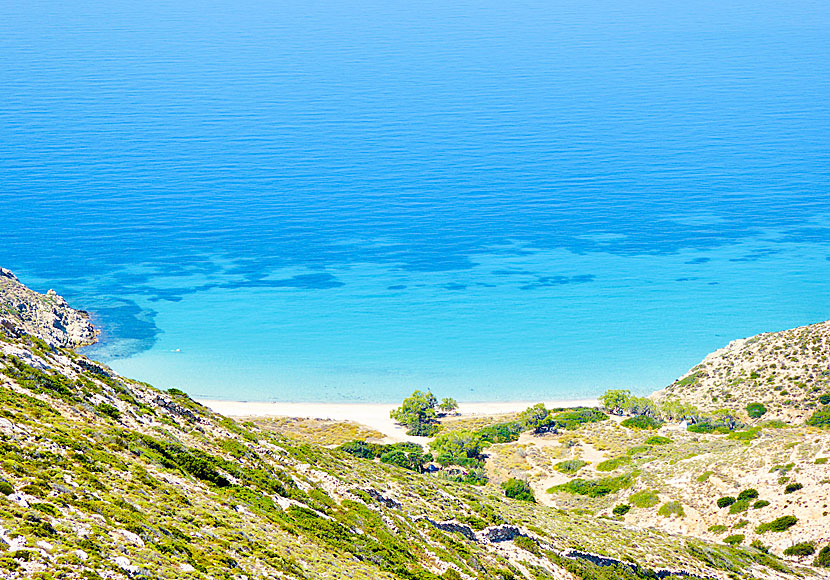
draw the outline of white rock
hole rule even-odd
[[[195,571],[195,568],[191,565],[187,563],[183,563],[179,565],[180,571],[187,573]]]
[[[87,553],[84,550],[80,549],[76,549],[74,553],[81,561],[85,562],[89,557]]]
[[[44,540],[41,540],[36,543],[36,546],[46,551],[47,552],[52,552],[54,548],[52,544]]]

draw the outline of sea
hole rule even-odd
[[[0,3],[0,263],[37,291],[53,288],[94,317],[102,340],[86,352],[122,373],[163,388],[178,387],[199,398],[262,401],[395,402],[418,388],[466,402],[591,398],[612,387],[647,393],[671,383],[710,352],[734,339],[830,319],[830,3],[825,0],[523,0],[512,2],[489,0],[34,0]]]

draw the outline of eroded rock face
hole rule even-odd
[[[93,344],[97,339],[98,332],[91,323],[87,312],[71,308],[64,299],[51,289],[45,295],[32,291],[21,283],[12,272],[4,268],[0,268],[0,323],[6,330],[17,334],[24,333],[39,337],[52,346],[58,347],[73,348]]]

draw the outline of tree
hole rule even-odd
[[[435,460],[445,466],[450,465],[459,465],[469,467],[481,465],[481,455],[486,443],[478,433],[470,431],[456,431],[438,436],[429,444],[435,456]]]
[[[400,407],[390,412],[390,417],[408,428],[407,434],[417,436],[433,436],[439,428],[436,424],[436,414],[437,399],[429,390],[425,392],[416,389],[411,396],[405,399]]]
[[[532,429],[535,431],[541,431],[551,423],[550,411],[541,402],[528,408],[520,414],[519,419],[528,429]]]
[[[628,409],[631,396],[630,390],[607,390],[599,399],[602,403],[605,409],[614,414],[621,414]]]
[[[455,412],[458,408],[458,402],[454,398],[448,397],[444,397],[441,401],[438,408],[443,414],[447,414]]]

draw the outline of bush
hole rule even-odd
[[[578,459],[574,459],[572,460],[566,460],[558,463],[554,465],[554,468],[561,473],[568,474],[572,474],[577,472],[583,467],[589,463],[585,461]]]
[[[830,568],[830,544],[821,549],[816,558],[814,559],[813,564],[814,567],[819,567]]]
[[[645,490],[632,494],[628,499],[629,503],[638,508],[649,508],[654,506],[659,502],[659,498],[656,492],[652,490]]]
[[[526,481],[514,478],[512,478],[502,483],[502,487],[504,490],[505,496],[514,499],[535,503],[536,501],[531,487]]]
[[[746,406],[746,410],[750,418],[756,419],[762,417],[767,411],[764,405],[756,402],[757,403],[751,403]]]
[[[828,462],[828,458],[826,457],[822,457],[820,458],[816,458],[814,462],[815,464],[820,465],[827,464]]]
[[[718,508],[723,508],[728,507],[735,503],[736,499],[730,496],[725,496],[718,499],[716,503]]]
[[[578,478],[563,484],[552,487],[547,491],[551,493],[561,492],[579,495],[584,495],[595,498],[604,496],[621,490],[630,487],[632,480],[631,475],[602,478],[595,480],[587,480]]]
[[[753,509],[760,509],[769,505],[770,505],[770,502],[766,500],[757,500],[752,506]]]
[[[625,419],[620,423],[624,427],[634,429],[653,430],[658,429],[662,424],[662,422],[654,418],[644,415],[640,415]]]
[[[14,492],[14,488],[6,481],[4,481],[0,480],[0,493],[7,496],[13,493]]]
[[[822,428],[826,428],[830,427],[830,408],[826,408],[824,409],[818,410],[813,413],[812,416],[805,421],[806,425],[815,426]]]
[[[727,536],[723,539],[724,543],[731,545],[738,545],[744,542],[745,536],[744,534],[735,534]]]
[[[768,531],[779,532],[785,531],[796,524],[799,520],[794,516],[789,515],[780,517],[773,521],[761,524],[755,530],[757,534],[762,534]]]
[[[555,415],[551,416],[551,427],[569,430],[574,430],[583,424],[603,421],[608,419],[608,415],[596,409],[588,408],[580,408],[572,410],[561,412]]]
[[[708,531],[712,533],[719,534],[725,532],[727,529],[726,525],[716,524],[709,527]]]
[[[764,544],[757,539],[755,539],[750,543],[750,547],[751,547],[764,553],[769,553],[769,547]]]
[[[735,514],[740,513],[748,510],[750,506],[750,500],[745,499],[734,502],[729,508],[729,514]]]
[[[664,445],[669,444],[673,442],[673,440],[667,437],[659,436],[652,436],[645,441],[645,444],[650,445]]]
[[[793,545],[785,549],[783,553],[786,556],[806,556],[813,555],[816,550],[815,544],[812,542],[802,542]]]
[[[685,515],[682,504],[676,500],[672,502],[668,502],[662,505],[658,510],[658,515],[665,517],[671,517],[675,516],[680,517],[684,517]]]
[[[444,466],[455,465],[466,467],[481,467],[483,463],[482,451],[487,444],[477,432],[467,431],[455,431],[438,436],[429,444],[435,456],[435,460]]]
[[[632,506],[625,504],[619,504],[614,507],[612,511],[613,515],[618,516],[622,516],[629,512]]]
[[[786,494],[790,494],[803,488],[803,485],[800,483],[791,483],[787,485],[786,486],[784,492]]]
[[[824,405],[826,405],[830,404],[830,393],[825,393],[819,396],[819,402]]]
[[[596,467],[597,471],[612,471],[617,469],[623,465],[631,462],[631,458],[627,456],[618,457],[603,461],[599,463]]]
[[[733,440],[748,441],[755,439],[759,436],[760,431],[760,427],[754,427],[741,431],[736,431],[729,433],[728,438]]]
[[[120,419],[121,413],[118,408],[110,404],[106,403],[102,403],[95,407],[96,411],[100,414],[108,417],[116,421]]]
[[[758,498],[759,494],[757,490],[753,488],[749,488],[744,490],[743,490],[738,494],[737,499],[738,501],[748,499],[753,499]]]

